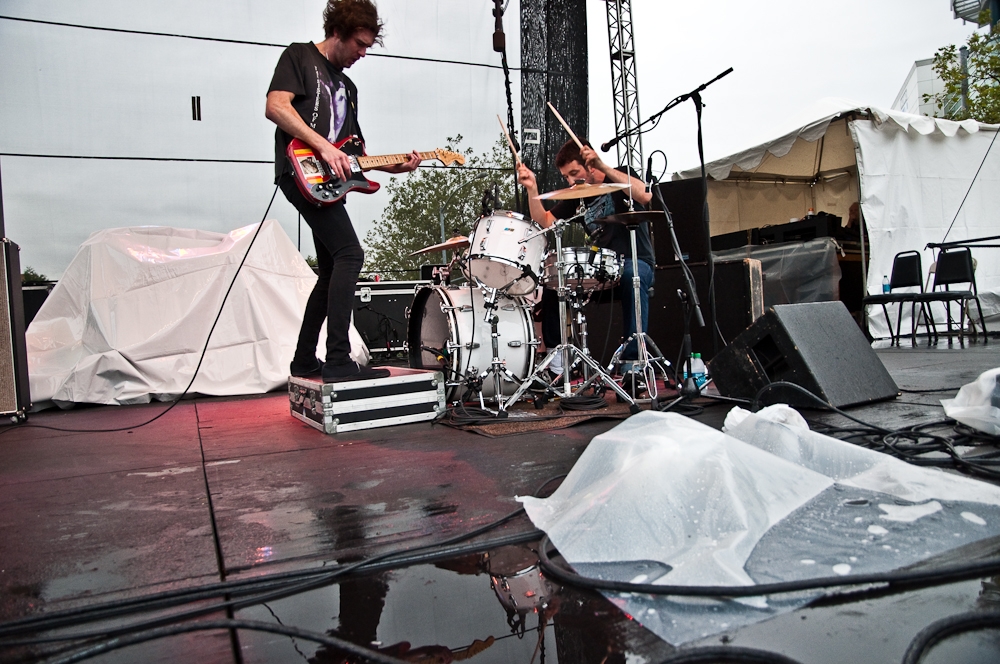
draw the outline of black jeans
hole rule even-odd
[[[312,230],[319,272],[318,280],[307,301],[293,362],[306,365],[314,360],[323,321],[327,322],[327,345],[325,362],[334,366],[350,361],[350,347],[349,332],[357,279],[364,262],[364,253],[343,202],[319,208],[306,200],[299,191],[291,176],[286,174],[281,177],[279,185],[286,198],[300,213]]]

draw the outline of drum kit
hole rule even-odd
[[[441,251],[454,251],[452,261],[442,270],[442,283],[418,288],[410,309],[407,336],[409,363],[414,368],[442,370],[446,380],[446,399],[450,402],[464,402],[477,398],[485,410],[487,399],[496,405],[496,416],[505,418],[510,407],[532,388],[559,398],[571,397],[591,388],[610,388],[637,413],[635,382],[630,393],[611,376],[629,339],[618,349],[606,370],[591,356],[587,346],[587,327],[583,308],[593,294],[617,286],[623,265],[615,251],[561,246],[563,230],[583,214],[583,199],[628,187],[614,182],[595,185],[580,184],[543,195],[554,200],[580,199],[579,213],[568,220],[558,220],[547,228],[515,212],[497,210],[478,219],[469,237],[460,236],[416,251],[412,255]],[[541,284],[558,292],[561,342],[536,364],[536,352],[539,344],[532,319],[533,297]],[[636,336],[641,354],[636,366],[643,374],[649,399],[656,399],[656,369],[667,381],[666,362],[646,334]],[[557,355],[562,355],[562,372],[554,378],[548,369]],[[449,276],[458,270],[468,281],[464,286],[449,285]],[[555,251],[545,255],[547,234],[555,238]],[[638,322],[638,275],[633,281]],[[624,223],[609,218],[608,223]]]

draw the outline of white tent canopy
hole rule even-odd
[[[846,218],[851,203],[860,202],[868,239],[867,293],[880,292],[883,275],[889,275],[895,253],[907,250],[921,250],[925,274],[936,254],[924,246],[929,243],[952,242],[1000,234],[1000,145],[994,145],[998,127],[970,120],[958,122],[879,109],[844,100],[821,100],[811,120],[796,122],[793,130],[775,139],[705,165],[710,178],[708,192],[712,235],[782,223],[804,216],[809,207]],[[986,316],[1000,314],[1000,262],[990,248],[972,249],[978,263],[976,278]],[[880,309],[869,311],[869,327],[874,336],[888,335]],[[699,167],[675,174],[674,180],[700,177]]]
[[[96,232],[84,243],[26,332],[31,396],[35,405],[85,403],[124,404],[176,399],[192,380],[211,329],[211,340],[190,392],[208,395],[260,394],[287,384],[288,371],[306,301],[317,278],[277,222],[265,221],[255,239],[256,224],[225,233],[152,226],[112,229]],[[364,364],[369,358],[362,339],[351,326],[352,357]]]

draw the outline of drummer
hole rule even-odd
[[[609,215],[628,212],[630,195],[634,203],[634,211],[644,210],[652,198],[642,181],[623,167],[614,168],[603,162],[587,141],[582,139],[582,149],[572,139],[563,145],[555,157],[555,165],[570,186],[580,183],[597,184],[608,182],[631,184],[631,188],[619,190],[600,196],[582,199],[586,206],[584,223],[591,242],[598,247],[615,251],[623,262],[620,285],[616,293],[621,302],[625,340],[635,333],[634,297],[632,292],[633,276],[637,270],[640,280],[640,301],[643,333],[648,331],[649,309],[649,291],[654,281],[654,253],[647,222],[641,225],[637,233],[637,265],[632,264],[629,228],[621,224],[602,224],[598,220]],[[578,200],[561,200],[550,211],[546,211],[541,201],[536,198],[539,194],[535,174],[522,162],[517,168],[518,180],[527,190],[531,218],[543,227],[550,227],[556,219],[569,219],[577,213]],[[560,323],[557,310],[558,302],[553,292],[543,293],[543,341],[549,349],[560,343]],[[633,340],[621,355],[629,363],[638,357],[637,343]],[[561,368],[553,363],[552,368],[555,373],[561,373]]]

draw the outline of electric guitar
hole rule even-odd
[[[349,156],[350,172],[346,180],[339,179],[328,165],[317,156],[309,145],[296,138],[289,143],[286,154],[292,165],[296,184],[305,198],[318,206],[331,205],[339,201],[350,191],[371,194],[380,189],[380,184],[364,177],[364,172],[378,167],[406,163],[409,154],[396,154],[376,156],[365,155],[363,142],[357,136],[351,136],[333,145]],[[440,149],[418,153],[422,160],[438,159],[447,167],[453,163],[465,165],[464,155]]]

